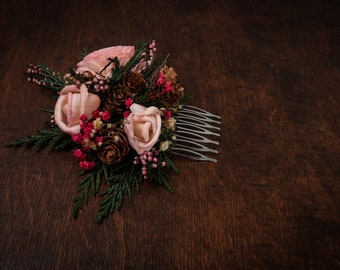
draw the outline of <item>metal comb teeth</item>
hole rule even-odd
[[[220,136],[220,121],[221,117],[194,106],[189,105],[185,105],[177,114],[176,129],[175,133],[176,137],[176,143],[172,149],[174,154],[180,156],[195,160],[218,162],[217,159],[207,156],[207,153],[218,154],[217,150],[213,149],[211,145],[219,145],[218,141],[211,139]]]

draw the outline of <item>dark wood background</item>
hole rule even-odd
[[[114,45],[135,45],[141,40],[156,36],[158,57],[162,58],[170,53],[168,63],[176,68],[182,86],[193,91],[192,103],[222,116],[222,126],[217,164],[176,159],[181,175],[172,175],[169,180],[175,191],[172,195],[164,188],[147,182],[142,184],[140,194],[135,196],[132,204],[126,201],[121,211],[112,215],[99,226],[94,219],[100,199],[92,199],[76,221],[71,218],[72,200],[76,193],[78,167],[71,154],[42,152],[38,154],[31,150],[1,147],[0,186],[1,205],[0,226],[0,269],[340,269],[339,217],[340,111],[340,13],[335,1],[267,1],[261,0],[173,1],[55,1],[20,0],[3,2],[0,11],[1,30],[0,53],[0,99],[1,145],[33,133],[42,126],[47,116],[40,108],[53,108],[54,102],[49,93],[27,83],[22,73],[28,63],[42,63],[63,73],[79,61],[81,51],[85,47],[90,51]]]

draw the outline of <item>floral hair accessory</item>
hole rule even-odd
[[[27,146],[39,149],[64,150],[72,152],[78,163],[81,177],[78,186],[78,194],[74,199],[73,217],[76,218],[84,203],[87,203],[90,192],[104,197],[100,204],[96,220],[101,221],[116,209],[120,209],[125,195],[132,199],[132,185],[139,192],[140,183],[143,179],[163,184],[169,191],[173,191],[167,180],[169,172],[179,172],[172,158],[176,155],[191,159],[216,162],[217,160],[208,156],[219,152],[208,145],[219,145],[213,137],[219,136],[220,117],[193,106],[186,105],[189,95],[179,83],[174,68],[166,66],[166,61],[157,64],[155,40],[140,43],[137,49],[133,46],[115,46],[98,50],[89,54],[83,53],[83,59],[68,73],[62,75],[42,65],[28,65],[26,73],[28,81],[53,91],[57,99],[54,110],[45,110],[52,114],[50,122],[35,134],[12,142],[8,146]]]

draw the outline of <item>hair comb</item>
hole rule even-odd
[[[80,177],[72,215],[75,219],[88,201],[89,194],[99,194],[103,197],[95,220],[101,221],[116,209],[120,209],[125,195],[132,199],[131,186],[139,192],[141,181],[145,180],[163,185],[170,191],[173,191],[167,179],[171,171],[179,172],[172,158],[176,156],[200,161],[217,162],[217,158],[220,132],[220,117],[204,110],[186,103],[188,95],[177,79],[177,75],[173,68],[166,65],[165,60],[160,64],[155,61],[155,40],[146,42],[142,42],[138,47],[130,46],[116,46],[105,48],[85,54],[77,66],[64,75],[53,71],[42,65],[28,65],[26,75],[29,82],[53,91],[57,99],[54,110],[44,110],[52,113],[50,122],[35,134],[12,142],[8,146],[26,146],[38,149],[64,150],[71,152],[77,161],[80,171]]]
[[[172,149],[174,154],[180,156],[195,160],[217,162],[218,159],[207,156],[207,153],[217,154],[219,151],[211,147],[220,144],[215,138],[220,136],[220,121],[221,117],[194,106],[190,105],[186,105],[181,109],[180,109],[177,115],[176,129],[175,133],[176,137],[176,144]]]

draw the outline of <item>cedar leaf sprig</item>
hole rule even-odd
[[[29,135],[25,138],[19,139],[8,144],[5,146],[12,147],[18,147],[25,146],[29,148],[32,148],[38,151],[42,150],[46,148],[50,150],[69,150],[74,148],[74,143],[71,139],[69,135],[64,133],[58,129],[53,129],[49,130],[45,129],[37,130],[37,134]]]

